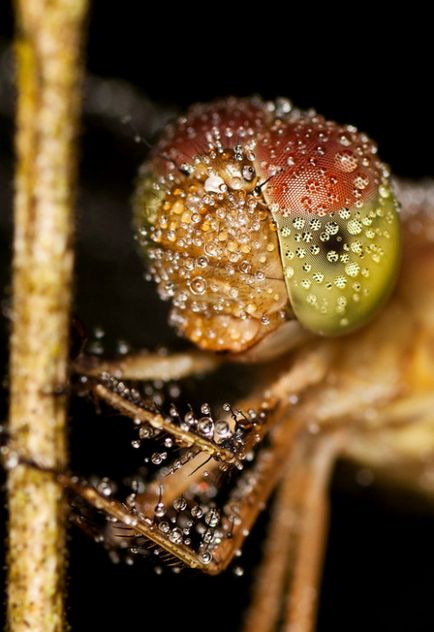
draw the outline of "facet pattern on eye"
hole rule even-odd
[[[289,210],[296,212],[308,211],[319,215],[350,206],[359,205],[374,198],[382,178],[384,167],[377,157],[377,147],[366,135],[360,133],[352,126],[339,125],[316,114],[304,114],[294,111],[292,116],[284,120],[277,119],[272,126],[261,134],[258,140],[256,152],[259,173],[265,179],[270,179],[263,193],[268,202],[283,212]]]

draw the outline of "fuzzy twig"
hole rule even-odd
[[[23,457],[50,468],[64,468],[66,463],[65,420],[69,314],[73,258],[72,247],[72,188],[76,167],[74,146],[79,112],[80,56],[86,0],[17,0],[17,61],[18,103],[16,144],[17,164],[15,187],[15,224],[13,274],[13,313],[10,374],[11,393],[9,430],[13,447]],[[54,632],[64,629],[63,614],[64,504],[61,490],[49,475],[22,464],[10,468],[8,484],[9,499],[8,624],[11,632]]]

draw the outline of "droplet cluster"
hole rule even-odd
[[[206,403],[202,404],[199,411],[195,412],[190,405],[184,411],[172,401],[168,405],[168,411],[164,413],[165,397],[165,387],[162,383],[159,388],[151,383],[142,387],[141,391],[131,387],[125,382],[104,371],[97,381],[110,391],[119,396],[137,410],[137,438],[132,443],[132,447],[137,448],[141,447],[143,441],[160,438],[166,433],[174,435],[165,437],[160,450],[152,453],[146,461],[158,466],[168,459],[167,449],[172,448],[176,445],[190,448],[195,438],[205,440],[198,444],[200,448],[205,447],[209,453],[221,461],[241,467],[251,446],[259,441],[259,437],[252,442],[252,437],[264,424],[266,416],[264,411],[249,410],[247,414],[239,410],[234,411],[228,403],[223,404],[223,414],[218,417],[213,416],[210,405]],[[142,410],[150,413],[143,422],[139,419]],[[174,463],[179,468],[188,461],[182,459]],[[195,455],[189,452],[187,460]],[[164,473],[173,473],[171,469]]]
[[[161,537],[173,555],[172,545],[185,547],[195,555],[202,566],[206,567],[214,562],[215,550],[226,540],[231,538],[234,530],[241,525],[240,506],[247,495],[254,497],[256,477],[252,469],[255,448],[267,430],[267,403],[259,410],[239,411],[226,402],[214,413],[210,404],[204,403],[195,410],[189,405],[183,408],[179,405],[167,404],[165,411],[150,403],[148,398],[144,399],[136,389],[105,372],[96,381],[127,402],[132,416],[136,412],[134,423],[137,434],[132,446],[142,455],[145,468],[121,485],[116,485],[106,477],[89,481],[104,498],[120,497],[131,514],[124,523],[110,517],[103,531],[96,531],[98,540],[104,543],[115,561],[123,559],[130,565],[139,557],[152,558],[156,564],[156,572],[162,572],[164,562],[172,565],[173,561],[161,541]],[[160,538],[160,547],[133,529],[139,523],[144,524]],[[182,476],[184,483],[181,491],[173,495],[171,479]],[[143,410],[153,412],[148,421],[139,418]],[[203,438],[209,447],[204,452]],[[178,560],[174,568],[181,568]]]
[[[171,323],[184,335],[200,346],[207,349],[239,351],[249,347],[278,326],[287,315],[288,300],[278,253],[278,243],[274,223],[262,197],[253,193],[257,180],[254,165],[254,156],[248,148],[237,147],[229,150],[219,147],[205,155],[196,157],[190,168],[190,177],[171,172],[152,183],[152,192],[162,198],[158,211],[150,220],[148,214],[149,182],[144,178],[136,196],[136,213],[139,218],[139,238],[146,251],[150,276],[157,282],[160,296],[172,302]]]

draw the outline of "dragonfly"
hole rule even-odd
[[[432,183],[417,184],[394,180],[386,191],[384,212],[395,226],[399,216],[401,237],[381,262],[379,290],[365,310],[325,310],[326,323],[311,302],[298,300],[300,269],[288,274],[290,257],[273,260],[269,277],[254,276],[255,283],[276,285],[272,303],[260,300],[260,317],[253,336],[247,310],[230,305],[227,317],[240,319],[230,331],[229,344],[219,331],[212,337],[207,327],[197,327],[197,309],[191,297],[203,294],[198,277],[218,291],[247,290],[249,302],[256,291],[251,269],[237,269],[234,284],[204,272],[187,280],[188,296],[183,302],[179,296],[171,320],[180,332],[200,348],[171,354],[135,353],[112,361],[81,354],[73,367],[86,391],[133,421],[139,446],[153,444],[147,463],[154,472],[150,479],[135,481],[127,498],[115,498],[106,480],[91,484],[67,473],[53,473],[59,482],[108,519],[99,536],[108,548],[136,556],[151,550],[175,568],[188,567],[212,574],[224,572],[240,550],[250,530],[274,491],[275,495],[262,565],[259,569],[245,630],[276,630],[282,619],[288,629],[313,630],[327,527],[329,479],[337,458],[345,457],[402,486],[427,489],[432,473],[432,430],[433,376],[431,315],[434,225]],[[172,263],[158,255],[158,241],[148,237],[162,203],[172,213],[177,188],[195,186],[210,197],[233,195],[234,190],[250,196],[270,232],[265,247],[273,245],[275,255],[292,248],[288,226],[280,223],[282,164],[271,154],[257,166],[254,148],[244,146],[242,137],[223,160],[224,146],[213,129],[205,150],[198,140],[186,153],[185,141],[172,143],[170,133],[155,149],[152,165],[158,173],[157,182],[149,177],[149,160],[140,177],[135,203],[138,240],[148,259],[153,257],[150,270],[163,298],[173,299],[173,289],[186,292],[181,278],[164,278],[164,267]],[[233,365],[252,365],[251,387],[238,402],[204,403],[197,409],[165,401],[156,386],[214,373]],[[345,254],[336,243],[327,213],[332,212],[340,237],[352,222],[370,218],[371,206],[365,216],[353,208],[359,198],[343,189],[334,210],[317,214],[334,247],[325,251]],[[357,190],[362,193],[373,184],[369,205],[383,184],[384,168],[376,166],[367,174],[374,180]],[[351,144],[359,142],[355,129],[329,128],[320,120],[334,140],[347,133]],[[275,118],[288,122],[293,115],[285,101],[275,105]],[[347,175],[353,164],[344,142],[340,164]],[[294,219],[312,221],[318,209],[302,208]],[[335,305],[341,305],[349,280],[344,288],[333,285]],[[194,266],[206,270],[197,252],[193,252]],[[191,322],[180,317],[176,310],[193,314]],[[181,204],[181,219],[185,211],[191,219],[194,212]],[[321,183],[312,185],[313,194],[321,194]],[[195,156],[206,156],[215,166],[203,161],[195,161]],[[388,203],[395,198],[400,201],[400,211]],[[92,533],[93,526],[77,520]],[[339,265],[354,264],[339,258]],[[141,382],[154,387],[140,389]],[[207,257],[220,257],[208,250]],[[223,274],[234,275],[226,266]],[[372,286],[364,285],[372,297]]]
[[[147,461],[156,473],[132,491],[126,501],[114,498],[109,484],[91,485],[65,474],[58,474],[58,481],[110,519],[101,536],[107,547],[137,553],[151,549],[176,568],[189,567],[212,575],[225,571],[239,551],[261,511],[275,491],[263,561],[258,573],[244,629],[263,632],[279,628],[313,631],[328,521],[328,486],[336,459],[343,457],[407,488],[427,489],[432,473],[433,331],[431,318],[434,232],[432,183],[414,184],[390,179],[388,170],[377,161],[375,147],[351,126],[337,126],[315,115],[299,113],[283,99],[272,106],[256,100],[231,100],[194,108],[165,133],[141,171],[134,203],[139,246],[145,252],[151,277],[157,282],[160,296],[172,302],[171,323],[197,347],[173,354],[135,353],[112,361],[81,355],[74,364],[92,395],[134,422],[138,434],[137,445],[154,443]],[[139,382],[168,383],[215,372],[230,364],[253,365],[251,387],[239,401],[214,407],[205,402],[196,410],[166,401],[158,394],[145,395],[137,386]],[[324,262],[303,259],[294,266],[300,244],[323,250]],[[337,171],[339,176],[332,196],[324,181]],[[312,300],[312,284],[322,273],[325,277]],[[257,243],[251,251],[241,232],[246,224],[248,237]],[[237,226],[235,215],[247,206],[249,210]]]

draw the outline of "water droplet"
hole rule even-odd
[[[211,174],[207,179],[204,184],[204,188],[206,192],[210,193],[214,192],[215,193],[219,193],[220,191],[220,187],[225,184],[223,179],[219,176],[215,174]]]
[[[205,516],[205,521],[210,527],[215,528],[218,524],[220,520],[220,514],[218,510],[214,507],[211,507],[208,511]]]
[[[200,519],[203,515],[203,511],[201,507],[198,505],[196,505],[192,507],[191,512],[192,517],[196,519]]]
[[[256,174],[254,168],[250,165],[244,165],[242,169],[242,175],[244,179],[248,182],[251,182],[254,178]]]
[[[207,281],[202,277],[198,276],[191,280],[190,287],[192,293],[196,295],[199,295],[204,294],[207,288]]]
[[[127,342],[123,340],[119,340],[117,343],[117,350],[118,354],[122,355],[126,355],[130,350],[130,346]]]
[[[352,277],[356,277],[359,273],[360,269],[360,267],[357,263],[353,262],[349,263],[345,266],[345,272],[348,276]]]
[[[334,263],[338,261],[339,257],[338,253],[336,251],[332,250],[327,253],[326,257],[329,262],[333,262]]]
[[[174,543],[180,543],[182,540],[182,530],[177,527],[176,527],[171,530],[169,537],[169,540]]]
[[[201,562],[205,564],[209,564],[210,563],[212,558],[211,554],[207,551],[200,553],[200,558]]]
[[[356,176],[353,183],[354,183],[355,188],[359,190],[364,190],[369,184],[369,179],[367,176],[363,175],[359,174],[361,175]]]
[[[158,527],[161,532],[167,534],[170,530],[170,526],[168,522],[166,521],[161,521],[160,523],[159,521]]]
[[[164,459],[165,460],[167,457],[167,452],[154,452],[151,457],[151,462],[155,465],[160,465]]]
[[[208,529],[202,534],[202,539],[205,544],[211,544],[215,542],[215,531],[212,529]]]
[[[380,197],[384,199],[390,197],[391,194],[389,189],[386,186],[382,185],[379,187],[379,191]]]
[[[351,219],[347,224],[347,228],[348,232],[352,235],[356,235],[361,233],[363,229],[363,227],[360,221],[356,219]]]
[[[208,436],[212,435],[214,431],[214,424],[213,420],[209,417],[202,417],[198,422],[197,428],[199,433],[204,434],[202,435]]]
[[[129,525],[133,527],[137,526],[138,520],[137,516],[133,515],[128,515],[130,516],[126,516],[124,520],[125,524]]]
[[[215,440],[218,442],[228,438],[232,435],[232,433],[228,423],[224,420],[220,420],[215,423],[214,436]]]
[[[158,502],[155,508],[155,515],[158,517],[163,517],[165,514],[165,506],[162,502]]]
[[[358,163],[358,159],[352,151],[348,150],[346,150],[336,153],[334,160],[336,167],[343,172],[347,173],[351,173],[357,169]]]
[[[289,99],[282,97],[278,97],[275,101],[275,114],[276,118],[281,118],[288,114],[292,111],[293,107],[292,103]]]
[[[140,439],[148,439],[153,437],[154,435],[154,429],[147,425],[143,425],[139,430],[139,435]],[[137,446],[132,446],[135,447],[139,447]]]
[[[336,235],[339,231],[339,227],[337,223],[335,222],[328,222],[325,226],[325,230],[327,234],[332,235]]]
[[[293,219],[293,226],[298,230],[300,230],[304,228],[305,224],[305,219],[301,217],[297,217]]]
[[[97,488],[98,492],[102,495],[108,497],[113,494],[115,488],[114,484],[107,478],[105,477],[98,482]]]
[[[342,134],[339,138],[339,140],[340,144],[346,147],[350,146],[352,143],[351,138],[350,136],[346,134]]]
[[[1,449],[2,461],[4,466],[7,470],[11,470],[18,466],[19,462],[19,458],[18,453],[12,450],[11,450],[6,446]]]
[[[195,421],[196,421],[195,418],[194,414],[192,411],[188,411],[185,415],[184,417],[184,421],[189,425],[194,425]]]
[[[184,511],[187,507],[187,502],[185,498],[183,497],[179,497],[179,498],[174,499],[173,506],[176,511]]]
[[[93,336],[97,339],[101,339],[105,336],[105,332],[103,328],[99,326],[96,326],[93,331]]]

